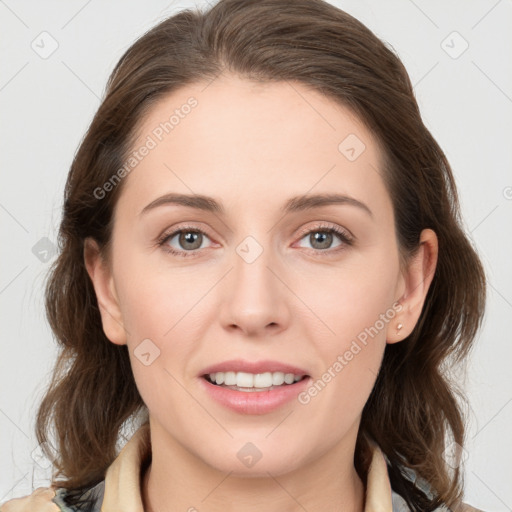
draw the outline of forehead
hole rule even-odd
[[[303,84],[289,81],[257,83],[233,75],[219,77],[212,82],[191,84],[171,93],[153,105],[139,126],[137,139],[131,150],[141,153],[127,178],[121,200],[139,203],[142,207],[158,194],[174,191],[225,197],[227,202],[241,201],[246,205],[265,199],[267,207],[273,200],[282,204],[282,198],[299,194],[329,192],[350,193],[365,201],[390,203],[381,176],[381,153],[377,141],[366,127],[350,110]]]

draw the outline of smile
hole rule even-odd
[[[216,372],[205,375],[204,378],[213,384],[229,389],[245,392],[249,392],[268,391],[284,385],[291,385],[307,376],[298,374],[279,372],[267,372],[255,374],[244,372],[239,372],[229,371],[227,372]]]

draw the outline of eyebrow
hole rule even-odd
[[[339,194],[308,194],[293,197],[286,201],[281,210],[282,214],[307,210],[335,204],[355,206],[363,210],[373,218],[373,214],[369,207],[364,203],[350,196]],[[211,197],[194,194],[187,194],[169,193],[157,198],[143,208],[139,215],[144,214],[158,207],[171,204],[189,207],[221,215],[225,214],[225,210],[221,203]]]

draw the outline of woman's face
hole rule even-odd
[[[156,103],[143,122],[126,171],[124,187],[115,210],[111,272],[105,279],[110,295],[98,290],[104,328],[111,342],[128,345],[135,381],[150,413],[152,425],[211,467],[242,474],[281,474],[315,460],[325,454],[354,448],[361,413],[377,377],[387,339],[397,341],[396,327],[407,280],[400,270],[392,204],[383,182],[380,150],[370,132],[346,109],[297,83],[256,84],[227,74],[209,84],[192,84]],[[223,370],[236,373],[219,376],[219,380],[233,378],[241,386],[262,385],[265,391],[239,391],[207,382],[203,375]],[[269,383],[283,382],[279,371],[306,377],[292,385],[284,383],[268,391]],[[168,195],[207,196],[210,200],[167,201],[163,199]],[[335,194],[342,198],[335,202],[304,198]]]

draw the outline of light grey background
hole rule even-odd
[[[126,48],[141,34],[168,15],[194,3],[151,0],[103,2],[97,0],[37,1],[0,0],[1,67],[0,82],[0,138],[1,178],[0,201],[1,256],[0,277],[1,344],[0,371],[0,502],[30,493],[35,486],[47,485],[49,473],[44,460],[40,459],[33,429],[35,412],[54,362],[56,348],[44,315],[42,287],[45,273],[54,257],[51,252],[60,219],[64,183],[72,157],[100,101],[108,75]],[[410,1],[342,1],[332,2],[359,19],[395,49],[409,71],[426,125],[445,151],[456,175],[467,229],[485,265],[489,281],[489,298],[485,322],[469,365],[465,387],[471,406],[468,452],[465,463],[466,501],[486,511],[512,511],[512,389],[511,364],[512,292],[511,252],[512,198],[512,1]],[[59,45],[51,55],[52,45]]]

